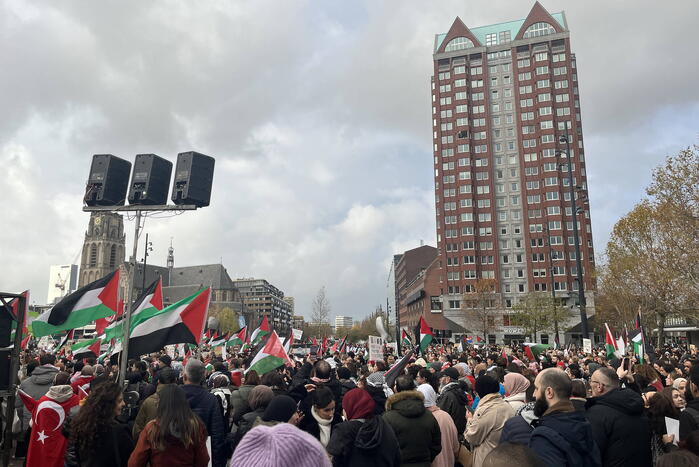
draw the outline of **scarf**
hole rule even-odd
[[[313,417],[317,422],[320,430],[320,441],[323,447],[327,447],[327,445],[330,439],[332,419],[328,420],[321,418],[316,411],[315,407],[311,407],[311,413]]]

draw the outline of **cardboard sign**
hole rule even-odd
[[[383,360],[382,345],[382,339],[377,336],[368,336],[369,342],[369,360],[374,361]]]
[[[582,338],[583,344],[583,349],[586,354],[591,354],[592,352],[592,343],[591,339]]]

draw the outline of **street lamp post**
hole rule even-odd
[[[582,336],[584,338],[588,338],[589,336],[586,308],[586,300],[584,290],[583,274],[580,247],[580,241],[578,229],[576,200],[575,197],[575,186],[573,181],[572,160],[570,146],[570,137],[566,126],[566,135],[559,138],[559,143],[565,142],[566,146],[566,151],[558,150],[558,154],[565,151],[567,159],[569,186],[569,191],[571,200],[572,218],[576,259],[578,290]]]

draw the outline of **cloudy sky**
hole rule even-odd
[[[211,207],[172,218],[147,220],[146,229],[155,245],[150,261],[164,265],[170,237],[174,237],[176,266],[223,262],[232,277],[263,277],[297,299],[297,312],[310,317],[310,303],[321,285],[326,285],[334,314],[361,317],[386,301],[388,272],[392,254],[435,240],[431,144],[430,80],[434,34],[447,31],[457,14],[467,25],[477,26],[526,17],[533,1],[285,1],[29,2],[25,0],[0,0],[0,92],[3,114],[0,124],[0,207],[4,219],[0,231],[0,289],[13,292],[31,288],[34,303],[45,301],[50,264],[71,263],[79,253],[89,215],[81,211],[81,200],[92,154],[110,153],[132,160],[136,153],[155,153],[174,161],[178,152],[194,149],[217,158]],[[697,89],[696,20],[699,8],[695,1],[601,1],[569,2],[547,0],[542,3],[551,13],[565,8],[577,57],[594,236],[598,255],[602,253],[613,224],[641,198],[652,168],[667,155],[699,141],[699,93]],[[126,222],[129,244],[134,222]]]

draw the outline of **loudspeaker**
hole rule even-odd
[[[124,206],[131,168],[130,162],[109,154],[96,154],[93,158],[85,194],[84,201],[87,206]]]
[[[213,178],[215,159],[200,153],[192,151],[178,154],[171,200],[177,205],[191,204],[200,207],[208,206],[210,201],[211,190]]]
[[[172,171],[172,163],[154,154],[138,154],[135,159],[129,192],[128,196],[129,204],[134,205],[163,205],[167,203],[170,179]]]
[[[10,386],[10,369],[11,365],[12,349],[0,349],[0,390],[8,390]]]

